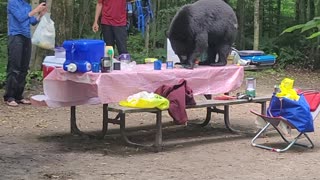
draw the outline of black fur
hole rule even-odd
[[[231,46],[235,40],[237,31],[237,18],[232,8],[222,0],[200,0],[192,4],[183,6],[174,17],[169,28],[168,37],[174,51],[179,57],[181,64],[185,64],[186,68],[193,68],[194,62],[203,52],[207,52],[207,61],[204,63],[217,66],[224,66],[227,62],[227,57],[231,50]],[[219,56],[217,63],[215,61],[217,53]]]

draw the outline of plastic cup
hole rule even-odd
[[[92,66],[92,72],[97,73],[101,72],[100,71],[100,63],[93,63]]]
[[[162,62],[161,60],[158,60],[154,61],[154,70],[161,70]]]

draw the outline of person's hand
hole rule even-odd
[[[93,26],[92,27],[93,32],[95,32],[95,33],[99,30],[99,26],[97,22],[94,22]]]
[[[39,15],[40,19],[44,14],[46,14],[48,9],[46,8],[40,12]]]
[[[48,9],[45,3],[42,3],[37,7],[41,6],[41,7],[42,8],[40,8],[37,10],[42,9],[38,14],[37,20],[40,21],[41,17],[45,14],[46,14]],[[41,4],[43,4],[45,5],[42,5],[42,7]]]
[[[35,8],[36,12],[41,13],[44,11],[47,11],[47,7],[45,2],[44,2],[40,4]]]

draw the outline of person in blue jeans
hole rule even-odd
[[[33,10],[30,4],[30,0],[9,0],[7,5],[8,21],[8,59],[6,75],[6,85],[5,92],[3,97],[7,105],[12,106],[18,106],[18,104],[30,104],[30,101],[24,98],[23,94],[26,82],[26,77],[28,73],[29,66],[31,55],[31,32],[30,25],[35,25],[39,22],[41,17],[47,12],[47,8],[45,3],[40,4],[35,8]]]

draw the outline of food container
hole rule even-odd
[[[42,64],[42,68],[43,78],[44,78],[55,68],[63,67],[64,61],[65,63],[65,58],[57,58],[54,56],[46,56]]]
[[[145,64],[152,64],[159,59],[155,58],[145,58]]]
[[[70,40],[64,41],[63,46],[66,51],[66,60],[63,66],[64,71],[74,72],[82,72],[82,73],[86,72],[91,71],[91,64],[98,63],[100,63],[101,58],[104,57],[105,45],[104,41],[100,40],[81,39],[77,40]],[[74,70],[74,68],[68,68],[69,65],[76,66],[75,71]]]

